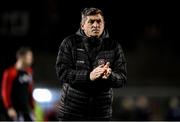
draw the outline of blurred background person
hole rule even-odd
[[[16,56],[17,60],[14,66],[11,66],[4,71],[2,81],[2,89],[1,94],[2,92],[2,97],[3,103],[8,115],[10,120],[11,120],[24,121],[22,120],[30,121],[33,119],[31,115],[33,115],[31,113],[33,110],[34,106],[34,102],[32,97],[33,83],[32,70],[31,66],[33,62],[33,53],[31,49],[27,47],[22,47],[17,51]]]
[[[179,121],[180,119],[180,110],[179,101],[178,97],[172,97],[169,102],[169,107],[167,116],[167,120],[170,121]]]
[[[46,121],[58,121],[57,115],[56,111],[57,113],[57,109],[58,107],[59,101],[54,103],[52,108],[47,111],[45,116],[44,119]]]
[[[135,110],[135,114],[136,116],[135,120],[142,121],[149,121],[151,116],[151,111],[149,107],[149,101],[147,97],[143,96],[138,96],[140,97],[137,97],[136,101],[135,105],[136,104]]]
[[[135,106],[134,99],[131,97],[124,97],[121,102],[121,107],[119,115],[119,120],[123,121],[127,120],[125,121],[131,121],[135,120],[135,111],[134,106],[135,108],[134,104]]]

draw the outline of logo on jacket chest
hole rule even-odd
[[[18,79],[21,84],[25,83],[29,83],[32,82],[33,79],[31,74],[23,74],[21,75],[20,75]]]
[[[97,56],[96,55],[96,60],[94,66],[95,64],[95,67],[99,65],[105,64],[104,65],[108,62],[111,64],[113,63],[114,57],[114,51],[112,50],[109,51],[103,51],[99,52]]]

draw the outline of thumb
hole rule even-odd
[[[107,62],[105,66],[104,67],[108,68],[110,66],[110,62]]]

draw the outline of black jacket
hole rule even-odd
[[[95,38],[88,38],[80,28],[77,33],[68,37],[64,39],[60,46],[59,51],[57,58],[56,67],[57,75],[59,79],[63,84],[64,85],[63,89],[64,97],[69,96],[70,92],[67,92],[69,87],[70,88],[83,93],[86,94],[89,99],[101,96],[103,99],[107,100],[112,98],[112,89],[110,88],[115,88],[122,87],[125,85],[126,81],[126,63],[124,55],[121,47],[119,43],[118,42],[111,39],[108,34],[105,30],[102,35],[99,39]],[[100,78],[94,81],[90,81],[89,76],[91,71],[96,67],[102,63],[107,63],[105,62],[110,62],[110,68],[112,69],[112,73],[111,74],[107,80],[104,80]],[[110,118],[110,113],[111,99],[110,102],[105,104],[100,104],[103,105],[107,105],[109,106],[106,112],[108,113]],[[61,100],[61,105],[64,104],[68,104],[69,101],[62,98],[64,100]],[[61,110],[60,114],[61,113],[68,113],[66,112]],[[104,93],[107,95],[100,95]],[[77,98],[77,102],[78,100],[80,98]],[[75,103],[75,102],[70,101],[73,103]],[[104,113],[103,116],[105,116]]]

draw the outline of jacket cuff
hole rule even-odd
[[[111,72],[110,76],[107,78],[112,81],[116,81],[117,80],[116,76],[114,72]]]

